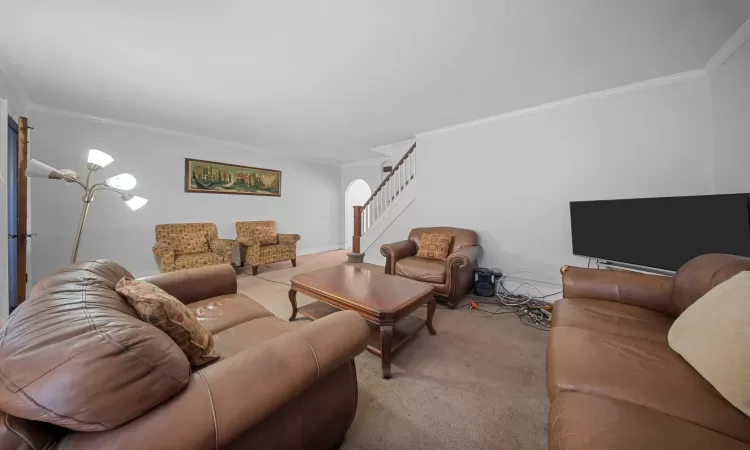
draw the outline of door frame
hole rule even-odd
[[[4,98],[0,98],[0,174],[3,178],[3,182],[0,183],[0,214],[7,216],[7,185],[4,180],[7,176],[7,150],[8,138],[7,134],[8,130],[8,101]],[[0,234],[3,239],[0,239],[0,272],[0,322],[4,321],[7,317],[9,313],[9,299],[8,266],[8,242],[6,238]],[[0,226],[6,236],[8,233],[8,223],[5,219]]]
[[[11,116],[7,116],[7,135],[6,140],[7,144],[6,171],[6,197],[7,213],[6,217],[7,225],[7,275],[8,283],[7,288],[9,305],[7,313],[12,313],[13,309],[18,305],[17,300],[19,287],[17,282],[18,280],[18,250],[19,240],[16,236],[19,234],[18,227],[19,223],[18,206],[18,161],[19,147],[18,142],[19,138],[18,125],[15,119]],[[12,133],[15,133],[15,149],[11,144],[11,139]]]
[[[16,200],[17,224],[17,281],[16,286],[17,292],[16,305],[20,305],[25,301],[28,281],[28,269],[27,250],[29,234],[28,225],[28,179],[26,174],[29,152],[29,133],[28,118],[24,117],[19,117],[17,124],[18,129],[17,168],[17,196]]]

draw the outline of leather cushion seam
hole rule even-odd
[[[215,448],[218,450],[220,447],[220,440],[219,433],[218,418],[214,401],[210,385],[206,377],[202,372],[196,372],[203,380],[206,386],[211,406],[215,435]]]
[[[7,429],[20,438],[33,450],[37,450],[34,446],[31,441],[30,441],[24,436],[19,432],[12,427],[8,419],[9,419],[9,416],[6,412],[4,419],[4,423]]]
[[[315,350],[312,344],[307,337],[300,333],[300,335],[308,344],[314,357],[316,364],[316,379],[320,379],[320,366],[316,351]]]
[[[122,352],[132,356],[142,363],[147,365],[153,369],[158,373],[172,379],[181,384],[187,381],[188,377],[180,379],[159,369],[153,364],[143,359],[127,348],[115,341],[106,333],[98,328],[89,313],[87,302],[87,289],[89,285],[93,284],[93,282],[84,283],[83,292],[83,299],[82,304],[84,313],[93,331],[100,335],[113,345],[121,350]]]

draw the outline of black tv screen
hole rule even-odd
[[[575,255],[653,268],[675,271],[688,260],[705,253],[725,253],[750,257],[750,194],[731,194],[681,197],[672,197],[570,202],[570,209],[573,251]]]

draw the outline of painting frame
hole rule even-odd
[[[185,158],[185,168],[184,191],[188,193],[217,194],[242,195],[250,195],[268,197],[281,197],[282,179],[281,181],[282,172],[278,170],[205,160],[190,158]],[[197,177],[194,177],[193,168],[196,165],[218,166],[220,171],[223,168],[230,168],[227,172],[232,173],[246,171],[253,173],[254,177],[265,178],[259,176],[258,173],[265,175],[277,176],[277,188],[247,187],[254,190],[243,192],[236,189],[230,189],[223,185],[218,188],[201,186]],[[230,183],[234,184],[234,182],[230,177]]]

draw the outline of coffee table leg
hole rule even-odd
[[[427,314],[426,325],[428,330],[431,335],[436,335],[436,332],[433,326],[433,319],[436,308],[436,300],[433,296],[427,303]]]
[[[381,348],[382,370],[382,377],[385,379],[391,379],[391,357],[392,349],[393,325],[380,325]]]
[[[291,317],[290,316],[289,321],[294,321],[296,317],[298,310],[296,299],[296,295],[297,293],[294,289],[290,289],[288,295],[293,309]]]

